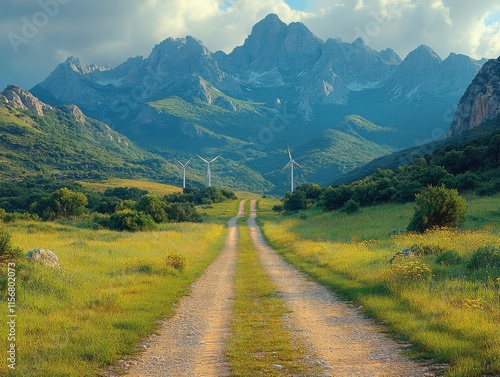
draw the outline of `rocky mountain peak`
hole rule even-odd
[[[40,116],[44,116],[44,110],[52,108],[50,106],[42,102],[37,98],[27,91],[14,85],[9,85],[1,94],[6,98],[7,102],[12,104],[15,107],[22,110],[30,110],[36,113]]]
[[[411,51],[403,61],[401,65],[401,69],[410,70],[414,70],[421,71],[436,68],[441,64],[442,60],[436,52],[431,48],[425,45],[421,45],[415,49],[416,50]]]
[[[65,70],[73,71],[82,74],[87,74],[98,71],[106,71],[110,69],[110,67],[102,67],[95,64],[91,64],[89,65],[81,63],[79,58],[73,56],[69,56],[66,60],[61,66],[61,69],[63,66]]]
[[[490,60],[485,63],[465,92],[460,101],[456,111],[447,136],[457,135],[469,129],[475,128],[484,122],[493,118],[500,114],[500,56],[499,58]]]
[[[313,66],[320,57],[323,42],[310,31],[304,24],[296,22],[288,25],[281,21],[277,15],[271,14],[253,26],[251,34],[246,39],[243,45],[235,48],[225,59],[225,65],[230,72],[245,72],[247,76],[251,73],[265,73],[276,69],[282,74],[294,76]]]

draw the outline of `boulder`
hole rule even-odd
[[[25,256],[27,259],[38,263],[44,266],[58,268],[60,268],[60,264],[57,255],[51,251],[46,249],[38,248],[28,252]]]

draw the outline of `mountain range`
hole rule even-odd
[[[136,56],[113,68],[81,63],[78,58],[70,57],[30,92],[52,107],[75,105],[86,115],[106,124],[148,152],[164,158],[171,163],[198,154],[208,157],[224,154],[219,164],[213,166],[214,184],[262,192],[284,192],[288,186],[287,172],[282,170],[288,159],[287,146],[291,147],[294,157],[304,168],[297,171],[297,182],[312,181],[327,184],[374,159],[400,149],[415,146],[446,136],[460,98],[485,62],[453,53],[444,60],[428,46],[419,46],[402,60],[392,49],[375,51],[358,38],[350,44],[334,38],[322,41],[301,23],[284,24],[277,15],[271,14],[255,25],[247,39],[230,53],[209,51],[200,41],[192,37],[167,39],[155,46],[148,57]],[[203,180],[203,166],[201,161],[192,165],[195,172],[190,179]],[[168,181],[177,171],[172,171],[164,176]]]

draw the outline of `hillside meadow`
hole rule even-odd
[[[236,213],[238,201],[234,200],[201,208],[206,221],[202,223],[161,224],[158,231],[133,233],[78,228],[78,222],[39,222],[19,221],[3,225],[12,234],[12,244],[25,252],[39,247],[53,250],[59,258],[61,269],[44,268],[21,260],[16,264],[17,292],[17,322],[16,336],[17,356],[15,371],[7,372],[6,376],[73,376],[77,377],[96,376],[104,369],[136,351],[136,346],[158,326],[158,319],[169,317],[176,301],[187,293],[190,285],[214,259],[223,247],[226,232],[225,221]],[[9,371],[6,358],[0,358],[0,370]],[[1,321],[0,333],[8,335],[7,321]],[[7,314],[6,301],[2,301],[1,312]]]
[[[413,214],[413,204],[398,205],[392,204],[367,207],[351,215],[338,211],[328,212],[315,208],[288,215],[274,214],[271,209],[280,202],[272,199],[259,199],[259,221],[268,240],[287,260],[346,299],[362,306],[364,313],[387,324],[389,334],[402,342],[413,344],[410,353],[413,357],[445,365],[444,374],[449,377],[469,377],[500,374],[500,274],[498,248],[500,244],[499,224],[500,220],[500,195],[492,197],[468,198],[468,215],[465,225],[460,230],[438,229],[421,234],[402,232],[407,227]],[[414,256],[407,257],[397,254],[409,248]]]

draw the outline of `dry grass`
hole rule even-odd
[[[269,211],[274,202],[266,200],[260,200],[261,220],[266,237],[291,262],[334,290],[362,304],[367,313],[387,323],[393,333],[410,340],[414,343],[414,356],[430,357],[437,361],[450,363],[445,376],[464,377],[500,374],[500,271],[496,268],[469,269],[467,264],[475,250],[481,247],[500,245],[500,238],[494,229],[498,229],[498,210],[500,202],[499,197],[470,200],[468,229],[456,230],[439,229],[422,234],[403,233],[392,236],[387,235],[396,227],[404,229],[411,214],[409,206],[386,205],[362,209],[360,213],[349,215],[338,212],[325,213],[315,210],[289,217],[273,214]],[[414,245],[431,246],[437,253],[406,258],[400,258],[392,264],[388,263],[395,254]],[[438,262],[445,252],[459,258],[451,262]],[[483,221],[487,226],[480,228],[476,225]]]
[[[103,181],[96,182],[88,181],[80,181],[79,183],[86,187],[88,187],[100,192],[104,192],[106,189],[120,187],[125,187],[136,188],[149,191],[149,192],[154,194],[163,195],[178,192],[182,192],[182,188],[170,185],[155,182],[147,181],[135,180],[116,178],[110,178]]]

